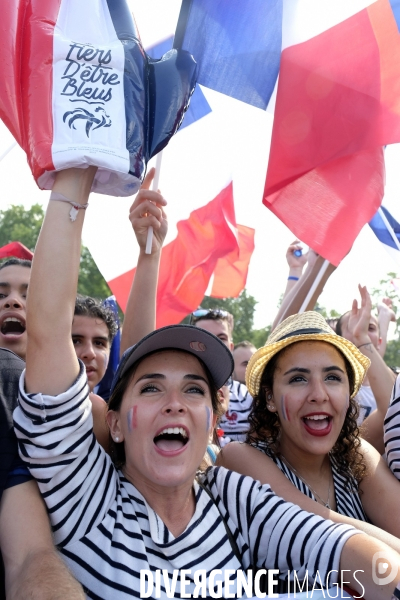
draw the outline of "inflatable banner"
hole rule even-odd
[[[127,196],[136,192],[145,173],[147,161],[164,147],[180,125],[195,87],[196,63],[187,51],[171,50],[159,60],[150,59],[144,52],[136,26],[125,0],[1,0],[2,23],[0,29],[2,52],[0,58],[0,116],[25,151],[34,177],[40,189],[51,189],[56,170],[94,165],[98,168],[92,191],[118,196]]]

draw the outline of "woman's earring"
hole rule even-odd
[[[119,441],[119,437],[117,437],[119,436],[115,437],[115,442],[118,443]]]

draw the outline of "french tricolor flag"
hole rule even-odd
[[[369,223],[372,230],[378,239],[383,245],[385,249],[396,262],[398,264],[400,264],[400,225],[385,207],[381,206]]]
[[[400,141],[400,36],[396,20],[400,12],[398,0],[335,0],[273,0],[269,2],[250,0],[183,0],[176,38],[180,47],[192,52],[199,65],[198,82],[260,108],[275,104],[274,121],[271,148],[266,147],[269,158],[263,201],[298,237],[335,265],[346,255],[360,230],[374,215],[382,201],[384,185],[383,145]],[[277,82],[276,101],[273,91]]]
[[[136,26],[125,0],[14,0],[1,2],[0,116],[26,154],[34,177],[40,188],[51,190],[56,170],[93,165],[98,167],[92,191],[117,196],[129,196],[136,192],[145,173],[147,161],[164,147],[179,127],[195,85],[196,64],[187,52],[171,51],[157,61],[152,61],[144,52]]]

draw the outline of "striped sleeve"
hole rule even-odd
[[[24,460],[37,482],[48,509],[57,545],[62,547],[80,538],[100,523],[116,492],[116,474],[110,459],[96,441],[93,431],[93,426],[86,373],[81,362],[79,376],[69,390],[55,397],[39,394],[27,394],[24,389],[24,372],[21,376],[19,395],[19,405],[14,412],[14,427],[19,443],[20,456]]]
[[[399,481],[400,479],[400,374],[396,380],[394,387],[390,404],[384,422],[384,440],[387,464],[392,472]]]
[[[238,544],[242,539],[242,563],[245,570],[251,565],[268,569],[278,569],[281,573],[280,578],[285,580],[288,576],[293,581],[295,571],[299,580],[307,577],[312,583],[318,576],[325,582],[329,572],[333,571],[330,577],[333,583],[339,570],[340,556],[345,543],[351,536],[360,532],[349,526],[337,524],[305,511],[275,495],[269,486],[260,484],[252,479],[221,468],[209,469],[206,476],[209,487],[222,513],[225,509],[225,516]]]

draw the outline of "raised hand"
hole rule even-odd
[[[356,298],[353,302],[348,321],[348,339],[354,343],[358,347],[372,343],[368,333],[371,316],[372,304],[370,295],[366,287],[360,285],[358,286],[361,297],[361,303],[359,308]]]
[[[388,317],[390,322],[396,322],[396,317],[395,313],[393,309],[393,303],[391,299],[389,298],[383,298],[378,304],[377,309],[378,307],[378,312],[379,316],[384,315]]]
[[[139,192],[130,209],[129,217],[139,245],[142,252],[144,252],[146,247],[147,233],[149,227],[153,226],[153,236],[151,254],[161,251],[168,229],[168,224],[166,215],[163,209],[167,203],[159,191],[156,192],[149,189],[155,174],[155,170],[153,167],[147,174]]]
[[[286,253],[286,259],[291,273],[293,269],[294,270],[299,270],[301,275],[304,266],[307,262],[308,258],[308,252],[299,256],[295,256],[295,251],[303,250],[303,248],[300,241],[296,239],[290,245]]]

